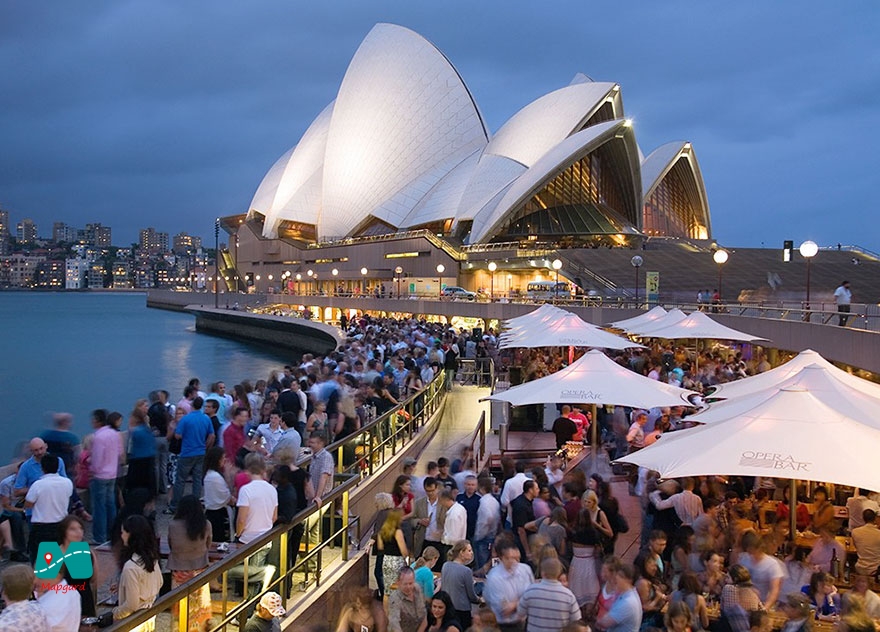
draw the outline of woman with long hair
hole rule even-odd
[[[235,503],[225,476],[225,468],[227,463],[224,449],[219,446],[213,446],[207,450],[205,457],[204,498],[206,519],[211,523],[213,539],[219,542],[230,542],[230,527],[228,507]]]
[[[127,456],[128,462],[128,470],[126,478],[126,489],[144,488],[148,490],[150,499],[156,495],[156,439],[150,427],[147,412],[149,406],[147,399],[138,399],[130,415]]]
[[[662,611],[667,601],[666,588],[661,579],[656,559],[650,552],[642,552],[636,557],[634,564],[639,574],[635,587],[641,600],[643,612],[641,630],[650,627],[661,627],[663,622]]]
[[[208,553],[212,540],[212,524],[206,517],[201,504],[195,495],[186,495],[179,500],[177,510],[168,527],[168,542],[170,551],[167,566],[172,576],[172,588],[179,586],[204,571],[208,564]],[[211,613],[210,588],[206,583],[198,592],[190,594],[187,600],[190,630],[194,632],[202,628],[204,623],[210,619]]]
[[[551,512],[549,516],[540,521],[537,533],[541,536],[545,537],[550,544],[555,548],[559,558],[565,562],[567,567],[570,557],[570,550],[567,542],[568,534],[568,525],[566,513],[564,507],[555,507]]]
[[[451,632],[455,631],[460,632],[464,629],[469,629],[470,625],[463,628],[463,624],[458,619],[450,595],[446,592],[442,590],[436,593],[431,600],[428,610],[428,632]]]
[[[401,525],[402,515],[402,509],[390,509],[377,535],[376,541],[377,547],[382,556],[382,571],[384,586],[386,590],[396,581],[400,567],[406,565],[405,558],[409,555]]]
[[[679,587],[670,597],[670,608],[677,603],[683,603],[688,606],[691,618],[689,625],[692,632],[701,632],[708,629],[709,623],[708,609],[705,597],[701,593],[701,585],[695,574],[691,572],[685,572],[680,576]]]
[[[411,491],[411,478],[406,475],[399,475],[396,479],[392,491],[392,496],[395,508],[401,509],[403,513],[402,520],[405,521],[412,518],[414,495]]]
[[[76,515],[68,515],[59,523],[58,539],[62,553],[66,554],[70,544],[84,541],[85,526],[82,520]],[[81,605],[81,612],[83,617],[92,617],[96,615],[96,579],[94,575],[85,584],[85,590],[79,590]],[[63,566],[63,575],[68,584],[80,583],[80,580],[74,580],[70,575],[68,565]],[[93,569],[97,567],[97,563],[91,551]]]
[[[443,564],[441,571],[441,587],[449,596],[455,610],[454,614],[464,630],[468,629],[472,624],[471,609],[471,604],[479,603],[479,599],[475,593],[473,573],[469,567],[473,560],[473,550],[471,544],[465,539],[454,544],[447,555],[448,561]]]
[[[248,419],[246,425],[248,428],[253,425],[252,423],[254,415],[251,406],[250,401],[247,395],[247,390],[243,384],[236,384],[233,388],[234,397],[233,406],[233,410],[240,408],[244,408],[248,414]]]
[[[694,530],[691,526],[683,525],[677,531],[674,536],[671,559],[672,575],[671,586],[673,590],[677,589],[681,576],[684,572],[696,570],[691,567],[691,556],[694,549],[695,538],[696,538]]]
[[[159,550],[154,531],[149,521],[142,515],[136,514],[128,517],[122,525],[121,536],[122,547],[118,558],[121,571],[118,588],[118,605],[112,610],[114,620],[121,620],[140,610],[151,607],[160,591],[163,583],[159,559]]]
[[[600,588],[597,573],[597,559],[602,552],[598,531],[594,524],[589,510],[585,506],[578,512],[576,521],[572,526],[570,540],[572,547],[572,558],[568,574],[570,590],[574,593],[582,609],[592,607]]]

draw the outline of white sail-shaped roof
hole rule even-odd
[[[248,211],[248,219],[264,216],[263,237],[274,239],[283,220],[314,226],[318,240],[354,236],[380,226],[387,230],[402,230],[454,219],[453,230],[466,229],[471,221],[469,241],[475,243],[503,236],[498,231],[512,224],[510,215],[558,173],[617,135],[625,143],[611,145],[603,169],[626,171],[617,175],[627,182],[621,209],[609,207],[600,210],[610,218],[619,213],[620,232],[637,232],[642,226],[631,206],[653,190],[667,175],[686,187],[693,201],[696,183],[706,216],[709,212],[698,164],[690,144],[670,143],[644,158],[623,116],[621,90],[617,83],[597,82],[579,72],[569,84],[524,106],[500,128],[491,141],[478,107],[456,69],[434,45],[407,28],[380,23],[371,30],[354,55],[334,101],[313,121],[298,144],[275,162],[258,187]],[[684,173],[676,161],[686,158],[691,173]]]
[[[519,111],[494,134],[484,153],[504,156],[530,167],[558,143],[577,131],[613,91],[615,84],[604,82],[587,82],[570,85],[547,94],[530,103]]]
[[[488,141],[486,130],[472,97],[456,71],[442,53],[424,38],[411,30],[391,24],[378,24],[371,30],[357,51],[345,75],[337,97],[328,137],[323,180],[323,206],[318,225],[319,237],[348,235],[362,220],[372,215],[394,226],[399,226],[411,209],[445,174]]]
[[[684,160],[688,168],[694,204],[698,208],[699,216],[699,222],[706,227],[707,235],[711,235],[711,222],[707,194],[696,154],[690,142],[682,141],[673,141],[657,148],[641,161],[641,167],[643,194],[643,200],[647,201],[654,191],[680,160]]]

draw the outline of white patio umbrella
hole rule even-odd
[[[873,467],[880,442],[880,430],[859,419],[852,418],[830,407],[815,395],[801,387],[793,386],[784,388],[746,412],[736,414],[725,420],[663,435],[655,444],[616,460],[658,471],[664,478],[711,475],[733,475],[773,477],[794,480],[824,481],[870,489],[880,489],[880,468]]]
[[[805,389],[823,403],[836,411],[880,430],[880,386],[852,376],[830,365],[812,363],[791,374],[780,382],[761,390],[714,402],[689,419],[700,423],[716,423],[739,416],[753,409],[774,396],[782,389],[796,387]],[[848,380],[840,380],[837,372],[847,377],[865,383],[853,386]]]
[[[627,339],[607,332],[585,321],[575,314],[567,312],[541,323],[533,323],[503,337],[499,344],[500,349],[522,347],[530,348],[545,347],[588,347],[620,350],[642,346]]]
[[[658,305],[647,312],[631,318],[613,322],[609,326],[629,332],[630,330],[644,326],[648,326],[665,316],[668,312],[663,307]]]
[[[603,405],[608,404],[645,408],[660,406],[692,406],[688,397],[699,395],[694,392],[647,378],[623,367],[612,360],[600,351],[595,349],[588,352],[569,366],[551,375],[516,386],[485,398],[487,400],[507,402],[515,406],[546,403],[575,403]]]
[[[517,328],[535,322],[541,322],[553,317],[570,313],[546,302],[536,309],[524,315],[512,318],[504,321],[503,326],[510,329]]]
[[[634,327],[627,330],[629,334],[644,337],[652,337],[653,330],[663,329],[668,327],[687,318],[687,314],[677,308],[668,311],[667,314],[649,323]]]
[[[716,386],[710,397],[730,399],[737,398],[748,395],[773,387],[778,387],[787,383],[789,379],[798,374],[806,367],[819,366],[823,368],[827,374],[848,387],[864,393],[872,397],[880,398],[880,385],[853,375],[839,368],[824,358],[816,351],[808,349],[803,351],[787,362],[771,370],[740,380]]]
[[[695,311],[683,319],[665,326],[649,329],[647,335],[643,330],[639,332],[631,332],[643,337],[648,337],[671,339],[704,339],[725,340],[749,342],[767,340],[748,333],[738,331],[717,322],[701,311]]]

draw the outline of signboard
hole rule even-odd
[[[657,304],[659,301],[660,273],[656,271],[648,271],[646,274],[646,294],[648,303]]]

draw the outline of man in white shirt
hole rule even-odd
[[[446,512],[441,542],[447,550],[456,543],[467,538],[467,512],[464,507],[456,502],[456,490],[444,489],[440,493],[439,503],[442,505]]]
[[[835,291],[834,296],[837,304],[839,316],[839,320],[838,325],[842,327],[846,326],[848,320],[851,307],[851,301],[852,295],[849,282],[845,279]]]
[[[674,508],[677,515],[683,525],[692,527],[697,518],[703,514],[703,506],[702,499],[692,492],[695,486],[693,478],[687,477],[682,480],[682,491],[673,495],[666,499],[661,499],[661,490],[656,490],[650,494],[650,499],[656,508],[660,510]]]
[[[473,547],[475,562],[475,569],[479,571],[490,559],[492,543],[499,530],[501,513],[500,504],[492,493],[493,481],[488,478],[478,479],[479,490],[481,495],[479,507],[477,513],[477,520],[474,535]]]
[[[276,488],[265,480],[266,467],[262,456],[256,453],[250,453],[245,459],[246,470],[252,475],[252,480],[240,489],[237,502],[238,512],[235,534],[239,541],[246,544],[254,540],[271,529],[277,517],[278,503],[278,496]]]
[[[858,557],[855,568],[857,573],[872,576],[876,573],[880,564],[880,530],[876,523],[877,513],[871,509],[865,509],[863,513],[863,525],[854,529],[851,533]]]
[[[535,581],[534,574],[528,565],[520,562],[520,553],[516,545],[506,540],[497,550],[501,563],[493,568],[487,575],[484,586],[483,597],[488,605],[495,615],[500,627],[507,629],[514,629],[521,624],[522,620],[517,612],[519,600],[526,588]]]
[[[500,503],[501,507],[504,511],[508,511],[510,503],[517,497],[522,494],[524,483],[529,480],[525,473],[526,463],[520,460],[515,463],[516,474],[505,482],[500,499]]]
[[[861,489],[857,488],[854,491],[854,495],[847,500],[846,507],[848,514],[848,526],[851,532],[855,529],[865,524],[863,514],[865,509],[872,509],[876,514],[880,514],[880,506],[876,501],[871,499],[864,494]]]
[[[68,509],[70,498],[73,492],[73,484],[69,478],[59,475],[59,458],[51,454],[45,454],[40,461],[43,476],[31,485],[25,497],[25,507],[32,510],[28,551],[31,560],[35,560],[40,541],[56,541],[59,524],[68,514]]]

